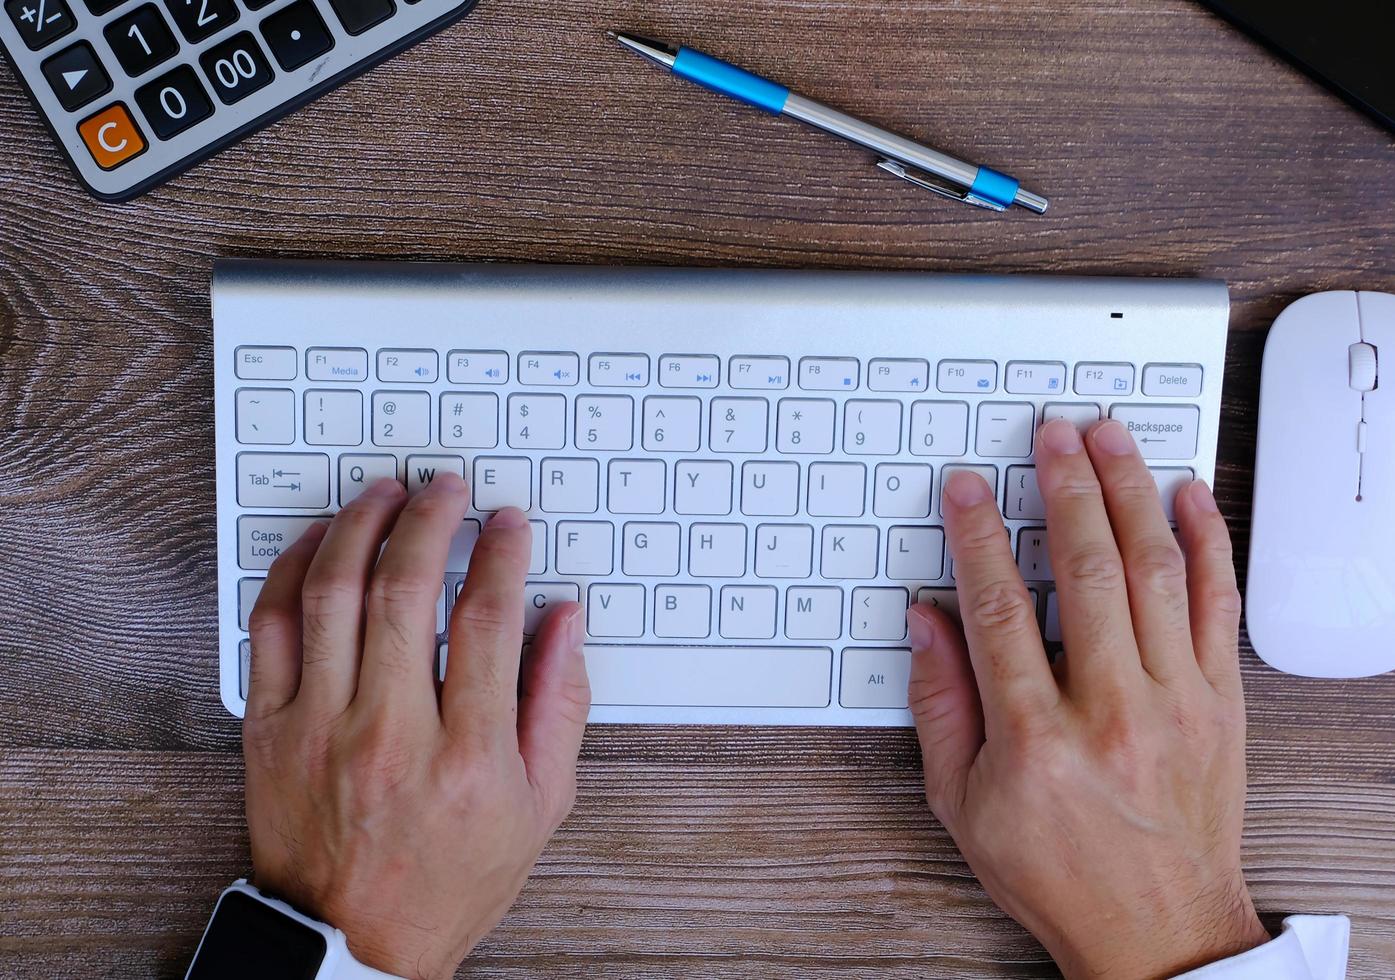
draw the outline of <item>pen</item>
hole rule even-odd
[[[1002,212],[1014,203],[1041,215],[1049,208],[1047,199],[1022,189],[1016,180],[990,168],[963,161],[794,93],[781,85],[693,49],[672,46],[641,37],[609,32],[616,41],[676,74],[705,87],[777,115],[788,116],[878,153],[877,167],[926,190],[974,206]]]

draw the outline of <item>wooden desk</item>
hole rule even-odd
[[[465,21],[132,205],[100,206],[78,189],[13,78],[0,73],[0,839],[0,976],[180,977],[217,890],[248,868],[237,726],[216,700],[209,270],[215,255],[262,255],[845,267],[1210,276],[1229,280],[1235,300],[1218,489],[1241,555],[1246,551],[1260,346],[1271,319],[1296,296],[1328,288],[1395,288],[1395,157],[1391,137],[1188,1],[1053,0],[988,3],[738,0],[527,3],[489,0]],[[579,803],[514,910],[465,971],[479,977],[1053,977],[1039,946],[994,909],[924,805],[915,743],[908,732],[593,729],[585,745]],[[1251,795],[1245,852],[1251,885],[1269,925],[1290,911],[1348,911],[1355,921],[1351,978],[1390,978],[1395,965],[1395,676],[1360,682],[1303,681],[1276,674],[1247,653]],[[995,217],[948,204],[879,174],[864,154],[669,81],[604,41],[612,25],[689,41],[767,71],[813,96],[1008,170],[1054,201],[1049,215]]]

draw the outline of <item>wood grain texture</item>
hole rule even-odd
[[[1234,300],[1218,490],[1242,557],[1247,541],[1260,355],[1266,325],[1296,296],[1327,288],[1395,288],[1395,153],[1387,134],[1186,0],[905,0],[738,0],[531,4],[486,0],[471,17],[138,201],[99,206],[77,188],[14,80],[0,75],[0,896],[0,977],[179,977],[216,890],[247,867],[236,726],[216,700],[209,268],[215,255],[260,255],[1207,276],[1229,280]],[[917,749],[907,732],[610,728],[592,730],[584,748],[582,800],[513,913],[468,968],[479,977],[1053,977],[1042,951],[990,905],[920,800]],[[1395,974],[1395,677],[1359,682],[1301,681],[1275,674],[1246,653],[1252,786],[1245,854],[1259,905],[1273,925],[1285,911],[1346,910],[1355,916],[1354,980]],[[670,82],[604,41],[609,26],[683,40],[765,71],[813,96],[1012,172],[1054,202],[1050,214],[997,217],[950,206],[877,173],[863,153]]]

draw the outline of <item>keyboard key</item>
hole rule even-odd
[[[330,0],[331,5],[347,33],[351,35],[358,35],[393,15],[397,7],[392,0]]]
[[[447,557],[446,570],[448,574],[463,574],[468,572],[469,562],[481,531],[481,523],[473,519],[464,519],[452,537]],[[541,574],[546,568],[534,569],[530,567],[529,574]]]
[[[658,514],[664,512],[666,505],[666,464],[658,460],[631,460],[611,460],[608,469],[608,494],[607,509],[614,513],[625,514]]]
[[[757,528],[756,541],[755,574],[762,578],[783,578],[808,579],[812,571],[813,537],[813,528],[806,525],[788,525],[762,524]]]
[[[286,509],[323,509],[329,507],[329,456],[322,454],[244,453],[237,455],[237,501],[240,506]]]
[[[1062,642],[1062,634],[1060,622],[1058,597],[1056,590],[1052,590],[1047,593],[1045,620],[1043,630],[1043,636],[1047,643],[1058,644]]]
[[[287,389],[264,389],[244,388],[237,391],[235,405],[237,442],[247,444],[290,444],[294,442],[296,433],[294,392]]]
[[[249,628],[250,616],[265,582],[264,578],[241,578],[239,582],[239,626],[245,633]]]
[[[65,35],[75,28],[75,19],[65,0],[6,0],[5,9],[21,38],[30,50],[37,50]]]
[[[160,140],[168,140],[211,115],[213,111],[213,105],[196,73],[188,65],[182,65],[137,90],[136,101],[155,134]]]
[[[339,487],[340,507],[345,506],[377,480],[385,478],[397,478],[397,459],[392,455],[358,455],[344,454],[339,457]]]
[[[203,53],[199,61],[213,91],[224,104],[233,104],[269,84],[273,78],[273,72],[254,37],[250,32],[245,31],[235,35]],[[366,362],[362,371],[366,377]]]
[[[376,358],[378,379],[385,383],[415,383],[432,384],[439,379],[439,355],[433,350],[384,349],[377,352]],[[296,4],[269,18],[268,22],[294,8]],[[264,22],[263,33],[267,29]]]
[[[1019,572],[1024,581],[1050,581],[1055,578],[1049,556],[1047,533],[1046,528],[1029,528],[1019,531],[1017,561]]]
[[[261,34],[273,56],[284,71],[292,71],[315,60],[332,48],[335,42],[312,0],[298,0],[265,18],[260,27]],[[420,377],[414,380],[434,381],[436,370],[436,353],[431,351],[431,365],[431,378]],[[382,376],[380,366],[380,377],[385,381],[396,384],[401,380],[413,380]]]
[[[983,457],[1026,457],[1031,456],[1035,429],[1035,409],[1031,403],[1016,403],[986,402],[978,406],[976,437],[976,453]]]
[[[1187,460],[1195,457],[1198,443],[1200,419],[1200,409],[1193,405],[1167,405],[1124,404],[1111,406],[1110,416],[1124,424],[1136,440],[1145,459]]]
[[[548,542],[549,538],[547,521],[539,520],[530,520],[531,540],[530,563],[528,570],[528,575],[539,575],[547,570]]]
[[[1175,505],[1176,494],[1195,480],[1195,472],[1190,468],[1154,468],[1149,471],[1157,485],[1166,518],[1170,522],[1176,522]]]
[[[732,586],[723,586],[719,598],[719,635],[725,639],[773,639],[776,631],[778,589],[770,586]]]
[[[874,526],[848,526],[826,525],[822,532],[820,574],[823,578],[837,581],[848,579],[868,579],[876,577],[878,564],[879,529]]]
[[[743,463],[742,474],[741,513],[748,516],[792,516],[798,513],[800,500],[799,491],[800,465],[792,462],[753,462]]]
[[[250,675],[251,647],[250,640],[242,640],[239,644],[239,694],[244,700],[247,698],[250,686]]]
[[[935,581],[943,577],[945,536],[941,527],[895,526],[887,531],[886,578],[897,580]]]
[[[608,522],[590,522],[564,521],[557,524],[555,569],[559,575],[604,576],[612,574],[614,567],[614,526]]]
[[[726,453],[764,453],[768,445],[768,402],[762,399],[714,398],[711,402],[711,423],[709,427],[710,448],[713,452]]]
[[[463,458],[456,456],[428,455],[409,455],[404,462],[407,479],[407,488],[409,495],[414,495],[431,484],[438,475],[452,472],[465,479],[465,462]]]
[[[222,30],[237,20],[239,15],[233,0],[165,0],[168,11],[186,41],[192,44],[199,42]]]
[[[1098,395],[1127,396],[1132,394],[1134,381],[1134,368],[1132,364],[1122,363],[1082,363],[1075,366],[1075,393],[1082,395]]]
[[[996,389],[997,367],[996,363],[991,361],[945,360],[939,362],[937,370],[937,389],[945,393],[990,393]]]
[[[580,597],[579,586],[574,583],[564,582],[534,582],[530,581],[525,584],[524,603],[524,623],[523,632],[525,636],[531,636],[536,634],[551,607],[566,602],[578,602]]]
[[[1027,520],[1045,520],[1045,506],[1039,490],[1035,466],[1012,466],[1007,469],[1004,514],[1008,519]]]
[[[590,384],[597,387],[643,387],[649,385],[649,360],[646,354],[592,354],[588,360],[588,375]]]
[[[582,514],[596,512],[598,508],[599,490],[599,463],[594,459],[569,459],[552,458],[543,460],[540,499],[543,512]]]
[[[677,463],[675,469],[674,509],[676,513],[686,515],[727,515],[732,512],[733,468],[730,462],[723,460],[685,460]]]
[[[853,358],[805,357],[799,362],[799,385],[802,389],[819,391],[842,390],[853,390],[858,387],[860,367],[859,362]]]
[[[699,447],[702,401],[695,397],[650,396],[643,400],[643,430],[642,445],[645,450],[653,452],[695,452]]]
[[[789,386],[790,361],[787,357],[753,356],[739,356],[730,358],[728,374],[728,385],[734,389],[751,390],[782,390]]]
[[[843,650],[839,702],[844,708],[907,708],[911,657],[910,650],[893,648],[848,648]]]
[[[662,638],[702,639],[711,635],[711,588],[705,585],[662,585],[655,588],[654,612],[654,634]]]
[[[866,467],[859,463],[816,463],[809,467],[808,478],[807,511],[811,517],[861,517],[865,509]]]
[[[927,361],[916,359],[873,359],[868,366],[868,385],[871,390],[881,392],[920,392],[928,390],[929,372],[929,365]]]
[[[357,446],[363,443],[363,401],[361,392],[354,390],[335,389],[331,390],[307,390],[304,397],[305,443],[312,445]]]
[[[747,530],[744,524],[705,524],[695,523],[690,527],[689,546],[689,574],[694,577],[705,578],[738,578],[746,574],[746,552]]]
[[[592,637],[607,638],[637,638],[644,636],[646,619],[645,610],[645,587],[638,584],[597,583],[590,585],[586,604],[588,632]]]
[[[916,600],[917,604],[923,604],[931,606],[947,613],[957,622],[961,622],[958,594],[956,590],[951,588],[920,588],[917,593]]]
[[[1004,383],[1005,389],[1011,394],[1058,394],[1066,392],[1066,365],[1061,362],[1048,362],[1010,361],[1005,370]]]
[[[894,401],[876,401],[850,400],[845,404],[843,450],[848,455],[895,455],[900,449],[902,403]]]
[[[1152,397],[1199,397],[1202,390],[1203,368],[1197,364],[1149,364],[1144,367],[1142,385],[1143,394]]]
[[[833,452],[835,404],[832,400],[787,398],[779,400],[778,409],[777,434],[777,448],[779,452],[789,454],[828,454]]]
[[[235,374],[239,379],[254,380],[293,380],[297,374],[297,357],[295,349],[290,347],[268,347],[244,346],[235,350]]]
[[[579,382],[579,356],[574,353],[525,352],[519,355],[519,380],[521,384],[543,387],[576,386]]]
[[[633,429],[634,401],[628,396],[584,396],[576,399],[575,422],[576,427],[575,444],[580,451],[612,451],[627,452],[633,448]]]
[[[498,421],[499,407],[498,396],[491,392],[448,392],[441,395],[439,438],[442,446],[452,448],[495,448],[498,444]]]
[[[502,384],[507,383],[509,358],[504,351],[484,351],[454,350],[448,355],[447,368],[448,379],[451,384]]]
[[[865,587],[854,589],[852,595],[850,633],[855,640],[871,640],[899,641],[904,639],[906,634],[906,614],[908,606],[908,594],[905,588]]]
[[[41,70],[62,107],[73,112],[111,90],[111,81],[90,44],[83,40],[50,57],[42,63]]]
[[[532,462],[526,458],[500,457],[477,457],[474,461],[472,487],[474,509],[483,512],[494,512],[506,506],[514,506],[526,512],[532,508]]]
[[[1042,424],[1057,418],[1064,418],[1073,423],[1083,433],[1099,420],[1101,416],[1099,405],[1092,403],[1047,403],[1042,409]]]
[[[679,562],[680,526],[674,523],[648,523],[633,522],[625,524],[623,529],[622,562],[623,575],[632,576],[652,576],[671,577],[678,574]]]
[[[941,505],[938,513],[944,514],[943,503],[944,488],[954,473],[960,471],[968,471],[976,473],[987,482],[996,498],[998,487],[998,469],[993,466],[971,465],[955,465],[944,466],[941,471],[940,491]]]
[[[826,648],[692,647],[586,645],[585,654],[594,705],[771,707],[827,707],[830,702],[832,651]]]
[[[904,464],[882,463],[876,467],[873,510],[875,516],[883,518],[925,518],[930,515],[933,485],[933,468],[927,464]]]
[[[834,640],[842,636],[843,589],[836,587],[790,587],[786,593],[785,634],[787,638],[799,640]]]
[[[336,348],[312,347],[306,351],[306,376],[311,381],[338,381],[355,382],[367,380],[368,375],[368,355],[366,350],[355,348]]]
[[[917,401],[911,407],[911,428],[909,450],[913,455],[926,456],[964,456],[967,450],[968,406],[965,402]]]
[[[110,170],[143,152],[147,145],[124,103],[115,103],[80,123],[78,129],[80,135],[96,163],[104,170]]]
[[[660,357],[658,379],[660,386],[668,388],[714,388],[719,383],[720,371],[720,359],[710,355],[664,355]]]
[[[376,446],[425,447],[431,443],[431,397],[425,392],[380,391],[372,394],[372,442]]]
[[[138,76],[171,57],[178,51],[178,44],[157,7],[153,4],[147,3],[114,20],[103,29],[104,36],[126,74],[132,77]]]
[[[555,450],[563,448],[566,442],[566,397],[558,394],[512,394],[508,399],[507,441],[510,448]]]
[[[237,520],[238,556],[239,568],[266,571],[285,549],[296,542],[310,525],[323,518],[310,516],[296,517],[260,515],[243,515]]]

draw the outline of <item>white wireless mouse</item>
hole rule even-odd
[[[1314,677],[1361,677],[1395,670],[1395,296],[1371,292],[1329,292],[1306,297],[1287,307],[1274,324],[1264,350],[1246,609],[1250,639],[1260,657],[1280,671]]]

